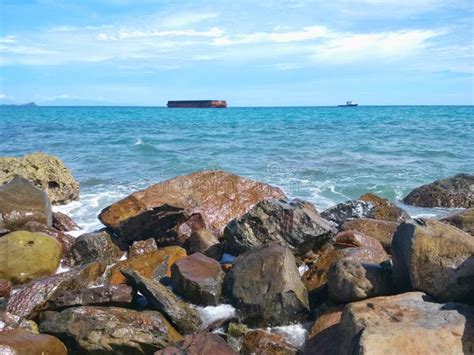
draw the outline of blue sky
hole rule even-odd
[[[0,0],[0,102],[6,103],[34,101],[43,105],[92,104],[151,105],[163,106],[169,99],[226,99],[231,106],[267,106],[334,105],[350,99],[363,104],[474,104],[474,2],[470,0],[413,0],[311,1],[297,0],[275,1],[234,1],[98,0]]]

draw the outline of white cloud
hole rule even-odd
[[[187,30],[177,30],[161,31],[157,29],[144,29],[122,28],[116,31],[112,31],[111,33],[102,33],[98,34],[97,39],[103,41],[113,41],[127,39],[134,39],[146,37],[220,37],[223,33],[222,29],[214,27],[206,31],[198,31],[193,29]]]
[[[9,35],[9,36],[0,37],[0,43],[16,43],[16,36]]]
[[[161,27],[176,28],[187,26],[213,19],[218,17],[218,14],[214,12],[182,12],[176,13],[170,15],[164,16],[160,14],[158,19],[156,20]]]

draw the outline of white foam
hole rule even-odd
[[[299,274],[302,276],[309,268],[306,264],[302,264],[302,265],[298,267]]]
[[[232,305],[226,304],[222,304],[217,306],[212,306],[202,307],[196,306],[196,308],[203,324],[205,327],[217,321],[221,320],[232,319],[236,314],[236,309]]]
[[[139,137],[134,144],[135,145],[143,145],[143,142],[141,138]]]
[[[70,267],[62,266],[64,265],[60,264],[56,271],[56,274],[58,274],[66,272],[70,270]]]
[[[305,341],[307,333],[306,325],[302,324],[294,324],[296,325],[291,325],[268,328],[268,331],[279,334],[289,343],[297,348],[301,348]]]

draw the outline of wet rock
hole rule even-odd
[[[254,330],[249,332],[244,336],[242,345],[241,354],[248,355],[256,354],[260,355],[267,354],[290,355],[297,355],[297,350],[293,346],[286,342],[284,338],[280,335],[263,330]]]
[[[69,308],[59,312],[47,312],[40,324],[40,332],[56,336],[68,346],[68,351],[76,351],[80,353],[121,354],[148,354],[174,344],[182,339],[181,335],[175,330],[158,311],[145,311],[139,312],[129,309],[113,307],[98,307],[84,306],[75,308]]]
[[[130,269],[137,272],[141,275],[148,278],[152,278],[156,268],[161,265],[165,267],[164,276],[171,276],[171,266],[178,260],[186,256],[186,252],[182,247],[171,246],[160,249],[156,251],[132,257],[128,259],[118,262],[108,270],[107,281],[109,284],[116,285],[126,283],[126,279],[120,270],[125,269]]]
[[[23,329],[31,333],[38,333],[37,326],[33,321],[29,321],[23,318],[10,313],[5,311],[0,311],[0,334],[5,331],[16,329]]]
[[[466,210],[449,216],[441,219],[441,221],[452,225],[474,236],[474,207]]]
[[[395,232],[398,226],[398,223],[372,219],[362,218],[358,219],[347,221],[342,225],[342,230],[347,231],[352,230],[373,238],[379,241],[387,252],[390,252],[391,248],[392,239]]]
[[[415,206],[424,207],[470,208],[474,206],[474,175],[464,174],[459,174],[449,178],[435,181],[429,184],[418,187],[409,193],[403,200],[404,203]]]
[[[360,218],[375,218],[374,206],[371,202],[367,202],[359,200],[351,200],[336,205],[322,212],[321,212],[320,216],[332,222],[336,225],[339,226],[345,222],[345,221]]]
[[[67,355],[67,350],[64,344],[56,338],[52,336],[43,334],[33,334],[21,329],[18,329],[0,332],[0,354],[39,355]]]
[[[38,188],[46,192],[53,204],[64,204],[79,198],[79,183],[75,180],[70,171],[61,160],[54,156],[45,154],[40,152],[27,155],[22,158],[4,157],[0,159],[0,185],[9,181],[17,175],[21,176],[30,181]]]
[[[473,301],[474,287],[474,240],[472,236],[450,225],[432,219],[416,219],[401,223],[396,232],[392,243],[394,279],[398,289],[403,291],[418,290],[425,292],[434,297],[439,301]]]
[[[67,272],[32,281],[10,297],[7,304],[7,311],[16,315],[30,319],[36,316],[40,311],[44,309],[48,301],[63,292],[75,290],[92,286],[99,278],[105,270],[105,266],[100,263],[96,262],[81,267],[72,269]]]
[[[336,303],[347,303],[373,297],[388,295],[392,292],[391,269],[384,268],[379,265],[367,264],[363,264],[359,261],[347,259],[342,259],[331,265],[328,274],[328,287],[329,299]]]
[[[0,238],[0,278],[8,280],[15,284],[25,283],[37,278],[53,274],[58,267],[61,259],[62,247],[58,241],[51,237],[41,233],[33,233],[25,231],[16,231],[8,234]]]
[[[155,355],[202,355],[206,354],[227,355],[238,355],[219,335],[211,333],[199,333],[185,336],[183,342],[171,347],[155,352]]]
[[[35,221],[29,221],[21,228],[24,230],[35,233],[43,233],[52,237],[62,244],[62,252],[64,256],[68,253],[75,241],[73,237],[66,234],[54,228],[45,225]]]
[[[134,293],[133,289],[129,286],[125,285],[107,285],[96,287],[64,292],[59,294],[47,302],[46,308],[50,310],[89,305],[98,306],[109,306],[126,307],[131,305],[133,299]]]
[[[339,353],[340,338],[339,327],[341,317],[344,306],[339,306],[335,307],[332,307],[326,310],[323,314],[318,317],[308,332],[307,338],[303,348],[302,354],[305,355],[319,354],[324,355],[331,355]]]
[[[51,227],[52,223],[52,212],[50,202],[46,193],[36,188],[27,180],[21,177],[15,177],[12,181],[0,187],[0,201],[3,201],[0,205],[0,228],[11,231],[15,231],[21,228],[27,221],[36,221]]]
[[[147,299],[151,305],[164,314],[173,325],[183,334],[188,334],[196,332],[201,325],[201,322],[197,313],[197,312],[186,303],[179,299],[170,289],[158,282],[152,280],[152,279],[144,277],[131,270],[124,269],[122,271],[124,274],[131,282]]]
[[[238,309],[241,317],[245,323],[251,326],[268,326],[281,325],[299,321],[305,318],[309,309],[307,292],[300,278],[293,254],[288,248],[275,244],[271,244],[254,250],[249,251],[236,259],[232,268],[226,276],[223,287],[223,292],[230,303]]]
[[[155,240],[153,238],[149,238],[151,239],[137,241],[132,244],[129,251],[129,257],[131,257],[144,254],[158,250],[158,247]]]
[[[367,193],[358,198],[360,200],[374,204],[373,219],[379,220],[399,223],[411,217],[402,209],[391,202],[387,199],[383,198],[371,193]]]
[[[70,217],[63,213],[59,212],[53,212],[52,217],[52,227],[60,231],[67,232],[77,230],[81,229],[80,228]]]
[[[223,248],[217,237],[210,231],[206,229],[201,229],[196,231],[192,232],[184,247],[188,250],[189,254],[201,253],[213,259],[220,260],[223,254]]]
[[[225,229],[224,234],[226,252],[233,255],[239,255],[249,250],[254,249],[273,241],[277,241],[285,245],[296,254],[303,255],[310,250],[317,249],[327,242],[331,237],[335,235],[336,231],[325,219],[321,218],[315,208],[311,203],[299,200],[291,200],[293,201],[271,199],[262,201],[249,210],[246,214],[230,222]]]
[[[83,234],[76,239],[67,257],[70,261],[71,265],[83,265],[95,261],[99,261],[107,265],[109,265],[119,260],[124,253],[120,249],[114,242],[109,234],[105,231],[99,231],[101,232]]]
[[[210,305],[214,306],[218,304],[221,294],[222,283],[225,275],[221,268],[220,264],[215,260],[208,257],[200,253],[196,253],[176,261],[172,267],[172,280],[173,290],[187,300],[193,303],[206,306]]]
[[[10,280],[0,279],[0,298],[5,298],[5,299],[9,298],[9,297],[11,293],[11,288],[12,286]]]
[[[188,239],[192,232],[207,227],[215,236],[221,236],[224,228],[230,221],[244,214],[255,204],[264,199],[271,198],[285,198],[284,193],[280,189],[221,171],[203,171],[171,179],[134,193],[126,198],[104,209],[99,216],[100,220],[107,226],[116,232],[120,239],[130,244],[134,241],[151,238],[156,239],[159,246],[168,245],[181,245]]]
[[[340,354],[389,354],[395,352],[399,354],[465,354],[474,352],[474,311],[473,307],[457,303],[438,304],[430,301],[425,294],[418,292],[412,292],[386,297],[379,297],[349,304],[344,309],[339,328],[341,336]]]

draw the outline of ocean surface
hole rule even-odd
[[[244,176],[280,186],[288,196],[310,200],[321,211],[336,203],[355,198],[366,192],[373,192],[398,203],[413,187],[462,172],[474,173],[474,106],[363,106],[354,108],[319,107],[197,109],[175,109],[142,107],[0,107],[0,156],[17,156],[36,151],[57,155],[70,167],[81,185],[81,200],[58,208],[71,215],[85,230],[90,231],[102,227],[96,216],[101,209],[134,191],[175,176],[205,169],[222,169]],[[404,206],[411,215],[442,215],[449,211],[420,209]]]

